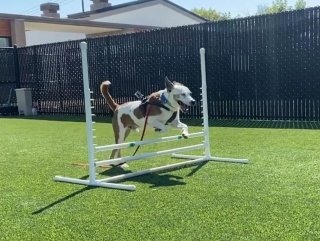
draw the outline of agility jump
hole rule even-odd
[[[204,137],[203,143],[201,144],[166,150],[150,153],[99,161],[95,161],[95,153],[98,152],[116,149],[129,148],[156,143],[174,141],[183,141],[184,139],[182,135],[173,136],[134,142],[125,143],[102,146],[95,146],[93,133],[92,108],[93,108],[92,104],[91,93],[89,85],[88,65],[87,54],[87,42],[81,42],[80,44],[82,60],[83,80],[85,101],[85,107],[87,134],[87,142],[89,169],[89,180],[84,180],[80,179],[57,176],[53,179],[56,181],[72,183],[90,186],[96,186],[108,188],[127,190],[133,191],[137,189],[135,185],[126,185],[118,183],[111,183],[121,180],[156,172],[163,171],[180,167],[208,161],[228,162],[248,164],[248,159],[239,159],[216,157],[211,156],[210,145],[208,115],[206,76],[205,49],[201,47],[200,52],[201,65],[202,87],[201,85],[202,95],[203,131],[201,132],[189,134],[188,138]],[[125,163],[157,156],[170,155],[175,158],[185,159],[189,160],[180,163],[172,164],[131,173],[127,174],[123,174],[103,179],[96,179],[96,168],[100,166]],[[177,154],[178,153],[198,149],[205,149],[205,155],[201,156]]]

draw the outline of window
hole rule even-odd
[[[0,47],[11,47],[11,41],[9,37],[0,37]]]

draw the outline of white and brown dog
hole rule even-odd
[[[165,83],[166,88],[157,92],[151,94],[148,98],[148,103],[143,106],[140,100],[137,101],[127,102],[120,105],[116,103],[109,93],[108,89],[110,85],[110,81],[105,81],[101,84],[100,89],[103,96],[110,107],[114,111],[114,115],[112,121],[113,128],[116,144],[123,143],[128,136],[131,130],[139,133],[139,128],[143,128],[145,123],[145,116],[147,111],[149,114],[146,129],[154,128],[159,133],[166,133],[168,130],[168,121],[171,122],[171,126],[175,129],[181,129],[183,138],[188,138],[188,126],[185,124],[180,122],[179,111],[185,112],[189,106],[195,105],[196,101],[192,98],[190,89],[177,82],[171,82],[166,76]],[[116,157],[121,157],[121,150],[115,148],[110,156],[110,160]]]

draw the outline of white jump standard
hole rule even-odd
[[[127,190],[133,191],[137,189],[135,185],[127,185],[116,183],[110,183],[117,181],[138,176],[160,171],[162,171],[202,162],[209,161],[240,163],[248,163],[248,159],[237,159],[216,157],[212,157],[210,153],[209,127],[208,118],[207,94],[206,77],[205,54],[205,48],[200,48],[202,84],[202,95],[203,123],[204,127],[203,132],[189,134],[189,138],[204,137],[204,142],[201,144],[173,149],[158,151],[159,152],[147,153],[138,155],[100,161],[95,161],[95,153],[108,150],[126,148],[162,142],[184,140],[182,135],[166,137],[148,140],[94,147],[94,143],[92,113],[91,92],[89,86],[88,66],[87,55],[87,43],[85,42],[80,43],[82,59],[83,78],[86,116],[87,136],[89,167],[89,180],[56,176],[53,180],[57,181],[92,186],[96,186],[108,188]],[[167,155],[172,153],[172,157],[184,159],[190,159],[187,161],[149,169],[140,171],[97,180],[96,177],[96,167],[102,166],[108,164],[117,164],[158,156]],[[200,156],[177,154],[177,153],[185,151],[195,150],[196,149],[205,149],[205,156]]]

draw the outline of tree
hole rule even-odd
[[[304,9],[306,6],[306,2],[303,0],[297,0],[296,4],[295,2],[295,7],[289,6],[287,0],[275,0],[271,3],[273,4],[269,7],[265,4],[266,5],[260,5],[258,6],[257,15],[266,14],[278,13],[280,12],[287,11],[295,9]]]
[[[297,2],[295,4],[295,9],[305,9],[306,7],[306,2],[303,0],[297,0]]]
[[[219,12],[214,9],[208,8],[210,9],[200,8],[195,8],[191,9],[191,11],[196,14],[211,21],[227,20],[232,18],[230,13],[223,13]]]
[[[266,7],[265,9],[265,13],[268,14],[277,13],[290,10],[293,8],[289,6],[287,0],[275,0],[274,2],[273,0],[271,7]]]
[[[277,13],[285,11],[287,11],[295,9],[305,9],[306,7],[306,1],[304,0],[297,0],[294,6],[294,7],[288,5],[288,1],[286,0],[273,0],[271,6],[266,5],[268,4],[258,5],[256,15],[269,14]],[[231,19],[231,14],[229,13],[223,13],[219,12],[216,10],[211,8],[207,9],[203,8],[194,8],[190,10],[196,14],[211,21],[227,20]],[[243,13],[246,17],[250,15],[248,11]],[[239,18],[241,17],[239,14],[234,18]]]

